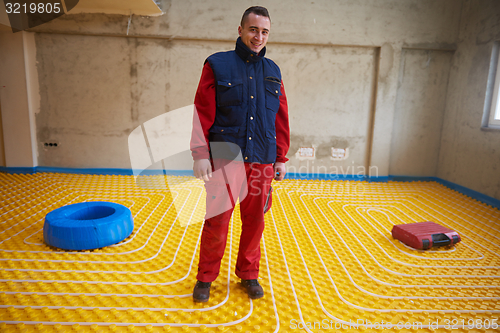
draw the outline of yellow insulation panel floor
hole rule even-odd
[[[261,244],[262,253],[260,279],[266,293],[263,299],[250,301],[234,273],[240,230],[240,216],[236,208],[229,231],[228,243],[219,278],[213,283],[210,301],[205,304],[193,303],[191,295],[195,280],[205,201],[203,183],[191,177],[146,176],[142,177],[39,173],[30,175],[0,173],[0,332],[321,332],[334,330],[376,332],[387,330],[406,332],[498,332],[500,308],[500,211],[434,182],[376,182],[287,180],[274,183],[273,205],[266,217],[266,227]],[[121,204],[131,208],[135,227],[131,235],[119,244],[92,251],[64,251],[45,245],[43,238],[44,215],[59,207],[84,201],[107,201]],[[413,250],[391,237],[392,225],[432,220],[461,234],[462,242],[455,246],[422,251]]]

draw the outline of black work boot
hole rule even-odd
[[[193,291],[193,300],[196,302],[206,302],[208,301],[210,296],[210,292],[211,282],[205,282],[197,281]]]
[[[252,299],[256,299],[261,298],[264,296],[264,292],[262,287],[259,283],[257,279],[245,280],[241,279],[241,285],[245,288],[248,294],[248,296]]]

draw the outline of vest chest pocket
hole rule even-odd
[[[266,97],[266,108],[271,110],[275,113],[277,113],[279,108],[280,100],[279,102],[279,97],[281,94],[281,84],[279,80],[280,79],[274,78],[271,80],[268,78],[265,79]]]
[[[242,100],[243,86],[241,81],[235,81],[231,82],[225,81],[217,81],[217,105],[222,107],[227,106],[236,106],[242,104]]]

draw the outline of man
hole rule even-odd
[[[286,173],[285,164],[290,141],[287,103],[279,67],[271,60],[264,57],[271,24],[267,8],[255,6],[245,10],[238,31],[239,35],[234,51],[215,53],[206,59],[195,98],[195,122],[192,136],[191,147],[194,163],[193,170],[196,177],[205,181],[207,210],[201,240],[197,281],[193,293],[194,302],[205,302],[209,300],[211,282],[218,276],[226,244],[229,223],[236,201],[239,196],[242,225],[239,249],[235,272],[251,299],[263,298],[264,292],[257,279],[259,270],[260,253],[260,242],[264,228],[264,213],[269,209],[271,202],[271,179],[282,180]]]

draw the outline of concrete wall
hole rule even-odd
[[[493,0],[488,1],[468,0],[464,2],[458,45],[451,69],[444,122],[437,176],[496,198],[500,200],[500,130],[482,130],[481,125],[492,49],[494,42],[500,40],[500,2]]]
[[[3,134],[3,129],[1,115],[1,100],[0,102],[0,167],[4,167],[6,166],[5,155],[4,143]]]
[[[2,122],[4,162],[7,167],[33,167],[37,165],[36,133],[34,121],[34,109],[37,104],[36,100],[38,95],[37,87],[38,81],[34,68],[34,42],[32,34],[25,32],[14,34],[10,32],[0,32],[0,79],[0,97],[2,117]]]
[[[291,144],[288,156],[290,158],[289,171],[315,173],[346,173],[350,174],[362,171],[367,163],[367,151],[369,143],[369,123],[375,82],[376,48],[317,46],[309,46],[281,45],[270,52],[273,58],[282,68],[283,76],[289,79],[284,81],[290,109]],[[341,161],[331,161],[331,147],[338,148],[349,148],[350,153],[348,159]],[[298,156],[299,147],[314,147],[316,155],[315,159],[303,159]]]
[[[200,41],[186,41],[159,39],[87,36],[77,35],[37,34],[38,60],[44,83],[40,85],[41,111],[37,118],[38,138],[40,150],[39,164],[45,166],[79,167],[130,168],[128,137],[134,128],[153,118],[171,110],[192,104],[202,65],[207,55],[218,50],[231,47],[231,43],[215,42],[208,46]],[[43,142],[58,142],[57,148],[43,148]],[[192,161],[187,162],[185,168],[192,167]]]
[[[126,138],[132,129],[160,114],[192,103],[204,59],[213,52],[233,48],[241,13],[253,2],[219,1],[185,1],[174,0],[161,2],[166,14],[160,17],[133,17],[127,37],[128,17],[119,15],[87,14],[68,15],[35,28],[41,105],[36,121],[40,165],[68,167],[130,167]],[[295,171],[353,173],[375,165],[380,176],[387,175],[390,169],[392,136],[402,48],[445,50],[454,49],[459,27],[461,0],[381,0],[377,1],[327,0],[308,2],[292,0],[285,7],[281,1],[261,1],[270,11],[273,24],[267,55],[281,65],[290,106],[292,145],[288,156]],[[304,161],[294,157],[298,147],[316,147],[316,160]],[[332,148],[350,148],[350,158],[344,161],[332,161],[329,156]],[[43,142],[57,142],[59,147],[44,149]]]
[[[450,68],[453,53],[444,51],[403,49],[394,121],[394,125],[391,148],[390,175],[415,176],[434,176],[437,172],[440,144]]]

